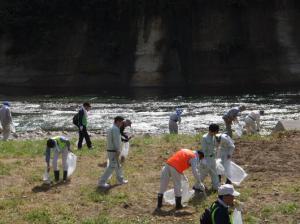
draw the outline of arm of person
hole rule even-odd
[[[181,122],[181,116],[178,116],[177,120],[180,125]]]
[[[47,170],[49,173],[50,169],[50,157],[51,149],[47,147],[46,146],[45,155],[45,159],[47,166]]]
[[[199,163],[197,158],[193,158],[189,160],[189,162],[192,168],[192,171],[193,175],[197,181],[197,182],[201,184],[200,172],[198,168]]]
[[[112,132],[112,141],[114,148],[114,150],[116,151],[116,155],[118,159],[121,151],[121,136],[120,131],[116,128],[117,129],[113,129]]]
[[[229,140],[227,145],[230,157],[229,157],[230,159],[235,149],[235,146],[232,140]]]
[[[8,120],[11,125],[12,123],[12,117],[10,109],[8,107],[7,114]]]

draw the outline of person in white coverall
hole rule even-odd
[[[163,195],[167,188],[171,177],[174,185],[174,190],[176,206],[176,209],[180,209],[183,207],[181,203],[181,198],[182,194],[181,189],[181,183],[183,179],[186,179],[183,172],[192,166],[192,171],[194,176],[196,180],[196,184],[194,185],[194,189],[204,190],[204,186],[201,181],[198,169],[199,157],[198,151],[194,151],[187,149],[180,149],[167,160],[166,164],[163,168],[161,173],[160,184],[160,189],[158,194],[158,198],[157,209],[160,209],[162,206]]]
[[[6,101],[5,101],[0,109],[0,120],[2,128],[3,140],[6,141],[9,137],[11,132],[12,118],[10,108],[10,103]]]
[[[245,127],[247,134],[256,134],[260,129],[260,116],[264,115],[264,111],[252,111],[246,116],[245,121]]]
[[[235,148],[235,146],[233,140],[228,135],[223,133],[223,134],[218,135],[217,134],[216,139],[218,143],[219,152],[219,156],[221,160],[221,164],[223,165],[225,172],[226,173],[230,172],[230,164],[233,152],[234,152]],[[231,182],[227,177],[226,184],[231,184]],[[219,181],[221,182],[221,174],[219,177]]]
[[[180,123],[181,123],[181,115],[183,111],[182,109],[178,108],[176,108],[176,111],[170,115],[169,122],[169,133],[172,134],[178,134],[178,126],[177,122]]]
[[[214,190],[218,190],[219,184],[219,180],[216,167],[216,150],[217,144],[215,136],[219,131],[219,126],[216,124],[211,124],[209,127],[209,132],[202,137],[201,145],[205,160],[206,160],[207,164],[208,167],[207,172],[202,172],[201,174],[201,178],[202,182],[206,175],[209,174],[211,178],[213,191]]]

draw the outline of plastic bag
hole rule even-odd
[[[122,147],[120,155],[121,157],[125,157],[125,159],[128,155],[129,151],[129,142],[124,142],[123,144],[122,142]]]
[[[225,175],[225,169],[221,162],[221,159],[217,159],[216,161],[216,165],[217,175]]]
[[[76,166],[77,156],[71,152],[69,152],[68,155],[67,159],[68,169],[68,177],[72,175],[76,168]]]
[[[240,211],[236,209],[234,209],[233,216],[233,224],[243,224],[242,218],[241,211]]]
[[[44,174],[43,175],[43,179],[44,183],[49,184],[51,183],[51,179],[48,170],[47,172],[47,168],[46,167]]]
[[[181,202],[183,203],[187,203],[193,196],[195,192],[194,190],[189,190],[189,184],[188,180],[184,175],[181,181],[182,190],[181,188],[182,195],[182,199]],[[172,205],[175,205],[175,198],[174,189],[170,189],[164,193],[164,200],[167,204],[168,203]]]
[[[243,125],[240,123],[239,123],[235,125],[234,128],[235,132],[238,137],[241,137],[243,133]]]
[[[244,171],[242,167],[238,166],[238,165],[231,161],[231,163],[228,171],[226,172],[225,170],[225,174],[228,179],[230,179],[231,182],[236,185],[240,185],[241,182],[246,178],[248,174]]]
[[[239,166],[232,161],[230,161],[230,164],[227,171],[225,169],[221,163],[221,159],[217,159],[216,161],[217,167],[217,171],[218,175],[223,175],[227,177],[232,183],[236,185],[240,185],[242,181],[246,178],[248,174],[244,171],[242,167]]]

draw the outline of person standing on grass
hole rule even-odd
[[[181,115],[183,111],[182,109],[178,108],[176,108],[176,111],[170,115],[169,122],[169,133],[172,134],[178,134],[178,126],[177,122],[180,123],[181,123]]]
[[[232,155],[235,149],[235,146],[233,140],[228,135],[223,133],[223,134],[216,135],[216,139],[218,144],[219,150],[219,156],[221,160],[221,164],[222,164],[225,170],[225,174],[229,172]],[[231,184],[231,182],[227,177],[226,184]],[[219,180],[221,183],[221,175],[219,175]]]
[[[201,172],[201,180],[202,182],[207,174],[209,174],[210,175],[212,183],[212,187],[215,191],[218,189],[219,185],[219,179],[217,174],[216,161],[216,147],[217,149],[216,135],[219,131],[219,126],[216,124],[212,124],[210,125],[209,126],[209,131],[208,133],[203,135],[201,143],[202,150],[207,164],[208,169],[205,170],[208,172]]]
[[[6,141],[9,137],[11,132],[12,118],[11,112],[10,109],[10,103],[6,101],[5,101],[0,109],[0,120],[2,128],[3,140]]]
[[[114,170],[116,173],[116,177],[119,185],[120,184],[126,184],[128,181],[124,179],[122,166],[121,165],[119,157],[120,157],[121,149],[121,138],[120,127],[122,126],[124,118],[120,116],[118,116],[114,118],[114,122],[112,127],[108,130],[107,135],[107,156],[109,161],[105,170],[103,174],[100,178],[98,184],[99,187],[104,188],[109,188],[110,186],[107,182],[111,177]]]
[[[82,148],[82,143],[84,138],[86,142],[88,148],[91,149],[93,148],[92,143],[90,139],[89,135],[87,131],[88,119],[88,111],[92,110],[91,109],[91,107],[90,103],[86,102],[85,102],[81,108],[78,113],[78,119],[79,137],[78,144],[77,146],[80,151]]]
[[[232,108],[224,114],[223,118],[226,128],[226,132],[232,139],[232,127],[231,127],[233,122],[238,123],[238,118],[237,118],[240,112],[244,111],[247,108],[243,105],[241,106]]]
[[[70,140],[63,136],[57,136],[51,138],[47,140],[45,156],[45,160],[47,165],[47,170],[48,174],[50,170],[50,165],[51,149],[54,153],[53,160],[52,159],[52,164],[54,172],[55,182],[59,181],[60,172],[58,166],[57,162],[58,160],[59,154],[62,154],[63,177],[63,181],[67,181],[68,171],[68,167],[67,160],[68,154],[71,150],[70,145]]]

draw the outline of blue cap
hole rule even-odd
[[[184,110],[180,108],[176,108],[176,113],[177,115],[181,115],[183,111]]]
[[[4,101],[3,104],[3,105],[10,106],[10,103],[8,101]]]

